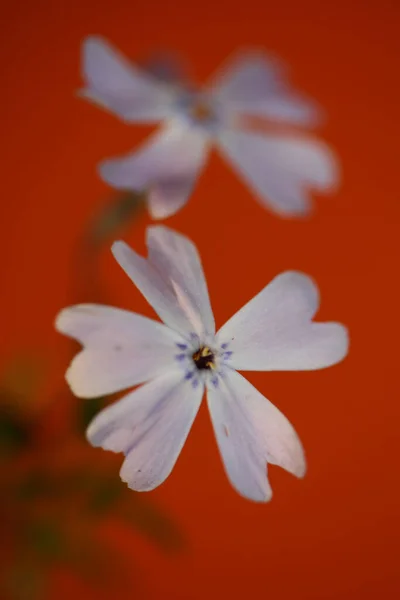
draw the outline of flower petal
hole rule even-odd
[[[82,95],[108,109],[127,122],[156,122],[171,115],[174,98],[174,94],[168,87],[137,68],[124,57],[111,47],[107,41],[99,37],[88,37],[83,44],[82,74],[87,86],[82,92]]]
[[[229,60],[213,77],[208,87],[213,93],[219,97],[221,101],[242,104],[263,100],[269,95],[278,93],[284,89],[284,79],[282,75],[283,70],[281,64],[273,57],[265,54],[259,51],[252,51],[248,52],[241,52]]]
[[[102,178],[113,187],[125,189],[148,190],[148,203],[150,212],[154,219],[162,219],[174,214],[187,202],[196,180],[205,162],[209,143],[206,136],[198,129],[185,127],[173,122],[157,132],[138,150],[122,158],[106,160],[100,164],[99,171]]]
[[[277,60],[260,52],[243,53],[233,59],[230,65],[226,66],[217,74],[211,86],[211,91],[227,108],[251,115],[265,117],[272,120],[281,121],[307,126],[314,125],[321,120],[320,109],[310,100],[292,91],[286,82],[285,69],[279,64]]]
[[[280,466],[298,477],[303,477],[306,469],[304,454],[301,443],[295,431],[285,416],[240,374],[233,370],[227,370],[224,377],[218,380],[218,386],[209,385],[207,391],[207,401],[217,441],[227,475],[234,488],[243,496],[258,502],[271,500],[272,491],[267,478],[266,462]]]
[[[147,229],[147,243],[149,250],[148,261],[170,280],[175,282],[188,298],[190,305],[194,309],[197,319],[205,331],[196,331],[199,335],[206,333],[211,335],[215,333],[215,324],[206,282],[199,254],[194,244],[185,236],[163,226],[152,226]]]
[[[186,299],[190,305],[190,300],[186,293],[170,279],[170,271],[159,270],[158,265],[138,255],[124,242],[119,241],[113,244],[112,251],[118,263],[133,282],[166,325],[187,337],[194,329],[194,324],[191,315],[183,304],[182,300]],[[161,262],[161,258],[157,257],[157,261]],[[177,296],[177,287],[180,292]]]
[[[99,305],[83,304],[63,309],[56,318],[56,329],[82,343],[85,347],[73,360],[66,374],[66,378],[74,394],[81,397],[95,397],[115,392],[148,380],[175,366],[176,343],[183,339],[162,324],[134,313],[111,307]]]
[[[346,328],[338,323],[319,323],[311,322],[319,303],[317,287],[309,277],[301,273],[289,271],[279,275],[230,319],[217,334],[219,344],[227,343],[232,354],[230,360],[231,367],[241,370],[268,371],[313,370],[331,366],[344,358],[348,350],[348,334]]]
[[[309,196],[306,192],[306,187],[313,187],[320,191],[329,191],[339,179],[336,161],[328,146],[322,142],[315,140],[283,136],[258,134],[231,130],[223,132],[219,137],[220,148],[225,156],[242,176],[262,204],[266,205],[282,216],[299,215],[307,213],[311,210]]]
[[[193,387],[190,381],[182,380],[182,373],[170,372],[142,386],[98,414],[88,428],[87,436],[92,445],[116,452],[123,452],[126,456],[120,474],[122,479],[127,482],[130,488],[139,491],[146,491],[154,489],[166,479],[172,470],[184,444],[200,405],[204,390],[203,386]]]
[[[295,93],[288,93],[279,95],[271,95],[261,101],[247,102],[235,107],[237,111],[247,115],[265,118],[272,121],[303,126],[313,127],[319,124],[323,121],[322,111],[317,105],[307,98]]]

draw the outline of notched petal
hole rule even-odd
[[[344,358],[348,351],[348,331],[343,325],[336,323],[321,323],[312,321],[319,304],[319,295],[317,286],[311,278],[299,272],[289,271],[278,276],[231,318],[221,329],[217,335],[219,343],[229,342],[229,347],[232,352],[231,365],[237,370],[271,371],[312,370],[324,368],[335,364]]]
[[[119,452],[123,452],[126,456],[120,472],[121,479],[132,489],[139,491],[149,491],[161,484],[168,476],[172,470],[183,446],[200,405],[203,393],[203,387],[193,388],[191,384],[182,378],[182,374],[178,371],[173,373],[167,373],[136,390],[97,415],[88,428],[87,437],[93,445]]]
[[[207,400],[216,437],[226,473],[234,488],[243,496],[254,501],[265,502],[272,498],[272,490],[267,477],[267,463],[278,465],[298,477],[303,477],[306,469],[304,451],[295,430],[284,415],[243,377],[231,369],[221,381],[219,387],[208,386]]]
[[[175,344],[182,338],[160,323],[134,313],[124,310],[102,305],[84,304],[66,308],[61,311],[56,320],[56,328],[63,333],[79,341],[85,348],[75,356],[66,373],[66,379],[74,394],[81,397],[95,397],[115,392],[145,381],[172,367],[174,363]]]
[[[340,176],[338,162],[328,145],[315,139],[289,136],[268,135],[233,130],[223,132],[219,137],[218,144],[223,154],[253,191],[260,202],[281,216],[285,217],[305,215],[311,212],[310,188],[325,193],[332,192],[339,181]]]
[[[82,47],[82,75],[87,87],[79,94],[111,111],[127,122],[156,122],[171,115],[171,109],[174,98],[173,94],[166,86],[132,64],[103,38],[94,36],[86,39]]]

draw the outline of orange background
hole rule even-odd
[[[86,34],[101,34],[134,59],[144,58],[156,49],[173,49],[186,56],[196,79],[203,81],[237,47],[261,46],[274,51],[291,65],[293,83],[318,100],[330,117],[321,134],[336,149],[343,166],[343,185],[335,196],[315,198],[315,214],[307,221],[284,221],[263,210],[245,187],[215,153],[211,159],[187,207],[165,223],[188,234],[200,248],[218,327],[280,271],[293,267],[313,275],[321,287],[322,305],[318,318],[346,323],[351,332],[351,351],[344,363],[321,372],[250,374],[249,379],[291,419],[304,443],[310,468],[303,482],[272,466],[269,472],[275,494],[271,503],[258,506],[237,496],[225,477],[204,405],[171,477],[151,495],[171,513],[186,531],[190,546],[185,554],[167,558],[138,537],[117,536],[146,582],[140,597],[198,600],[206,598],[335,599],[398,598],[400,583],[398,548],[400,529],[398,506],[400,501],[398,441],[400,406],[398,397],[399,361],[398,295],[399,235],[399,6],[394,0],[334,1],[305,0],[270,3],[260,0],[190,3],[186,1],[28,0],[4,8],[1,30],[2,113],[1,292],[2,301],[1,354],[3,359],[21,347],[41,347],[53,352],[58,386],[66,366],[65,342],[53,329],[53,317],[68,300],[67,284],[73,243],[99,202],[110,192],[94,172],[99,159],[124,153],[146,136],[151,129],[125,126],[116,119],[73,96],[79,85],[80,42]],[[153,313],[106,251],[102,263],[102,276],[113,303],[149,315]],[[149,220],[146,215],[129,227],[124,239],[138,250],[144,251],[144,229]],[[51,597],[68,597],[82,588],[68,579]],[[99,597],[85,588],[85,598]],[[105,454],[97,450],[99,462]]]

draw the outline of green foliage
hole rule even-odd
[[[82,402],[81,400],[77,407],[77,416],[76,414],[77,422],[77,428],[80,433],[84,433],[92,420],[96,414],[106,406],[106,399],[103,397],[94,398],[86,399]]]
[[[177,527],[176,523],[172,520],[170,516],[163,512],[140,493],[128,492],[130,496],[130,502],[125,504],[119,511],[120,518],[159,546],[162,550],[173,553],[181,551],[186,547],[186,540],[181,529]]]
[[[44,375],[43,362],[34,351],[30,354],[23,353],[10,363],[0,379],[0,456],[4,470],[0,500],[0,512],[3,526],[12,542],[13,549],[7,557],[7,565],[0,574],[0,595],[7,600],[35,600],[43,597],[50,569],[55,565],[65,565],[96,585],[100,584],[121,565],[121,557],[116,556],[99,538],[99,524],[109,519],[115,520],[145,536],[166,552],[178,551],[184,548],[185,540],[177,524],[146,496],[130,491],[120,479],[117,472],[94,468],[97,452],[80,464],[69,465],[62,462],[43,460],[49,452],[54,459],[61,448],[55,441],[43,448],[38,441],[38,432],[48,417],[45,407],[35,411],[38,392]],[[103,246],[110,243],[133,218],[139,215],[144,206],[144,195],[124,191],[115,198],[90,222],[73,255],[72,302],[80,301],[88,293],[90,302],[105,298],[98,282],[97,261]],[[76,402],[74,406],[72,428],[81,436],[95,414],[105,406],[105,397]],[[73,401],[71,395],[64,393],[56,396],[50,406]],[[70,439],[76,441],[72,431]]]
[[[45,579],[43,570],[39,566],[24,558],[20,558],[8,569],[6,574],[0,583],[0,592],[3,590],[4,597],[13,600],[34,600],[43,596],[43,590],[45,586]]]
[[[25,351],[11,359],[3,371],[0,383],[0,459],[8,458],[23,451],[32,443],[32,426],[30,412],[45,374],[43,359],[33,352],[29,353]]]
[[[145,195],[131,191],[121,192],[118,197],[113,199],[101,212],[96,215],[89,228],[88,241],[96,246],[107,243],[129,222],[143,210],[145,201]]]
[[[24,451],[29,445],[31,441],[31,433],[27,424],[19,415],[2,406],[0,408],[0,459],[3,460]]]
[[[23,531],[23,535],[26,546],[34,551],[39,560],[47,562],[57,562],[64,558],[68,547],[66,543],[64,532],[62,530],[61,522],[47,517],[42,517],[27,523]]]

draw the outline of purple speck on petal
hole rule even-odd
[[[193,388],[197,388],[199,381],[198,383],[198,379],[193,379],[192,382],[192,386]]]
[[[190,333],[190,335],[191,339],[196,340],[197,340],[199,336],[195,333],[194,332]]]
[[[226,349],[228,347],[228,343],[223,343],[221,346],[222,349]]]
[[[193,377],[194,373],[193,371],[188,371],[185,375],[185,379],[191,379]]]
[[[232,351],[226,351],[228,352],[224,352],[223,357],[225,359],[230,358],[233,353]]]
[[[218,379],[219,378],[215,377],[211,379],[211,381],[215,388],[216,387],[218,386]]]
[[[187,345],[182,343],[176,343],[176,346],[181,350],[185,350],[187,349]]]
[[[178,354],[180,355],[175,355],[175,358],[180,361],[184,360],[186,357],[186,355],[184,354]]]

